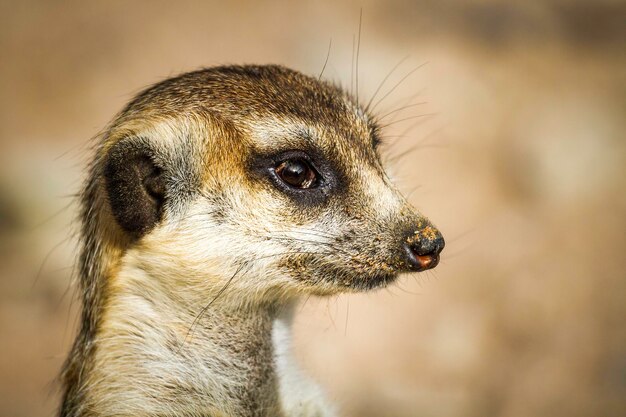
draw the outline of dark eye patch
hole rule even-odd
[[[254,151],[250,154],[248,164],[251,175],[254,179],[268,183],[288,196],[296,205],[305,207],[324,205],[334,194],[338,194],[345,185],[345,178],[343,172],[337,168],[317,151],[311,148],[300,150],[290,150],[274,153],[265,153]],[[281,175],[281,170],[277,169],[287,161],[298,161],[305,162],[317,175],[313,186],[305,188],[290,185]]]

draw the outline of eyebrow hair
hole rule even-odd
[[[298,138],[302,139],[311,144],[317,144],[319,139],[317,133],[307,125],[300,125],[295,128],[294,133]]]

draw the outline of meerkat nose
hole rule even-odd
[[[440,259],[440,254],[445,245],[444,239],[440,232],[430,224],[417,230],[405,240],[404,246],[407,257],[408,264],[411,270],[418,271],[422,271],[436,267]]]

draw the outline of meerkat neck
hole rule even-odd
[[[103,311],[95,341],[97,345],[88,381],[87,410],[93,410],[95,415],[195,415],[280,416],[279,389],[275,366],[272,333],[274,322],[279,315],[276,306],[262,306],[253,311],[229,308],[217,302],[207,309],[182,303],[174,294],[170,294],[147,272],[131,265],[125,265],[111,281],[107,303]],[[288,312],[281,312],[280,317],[284,318]]]

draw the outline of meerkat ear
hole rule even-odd
[[[165,200],[166,186],[162,168],[155,163],[152,153],[146,144],[123,141],[119,141],[109,151],[104,168],[104,175],[107,193],[112,212],[119,225],[126,231],[138,237],[150,231],[161,219],[163,206]]]

